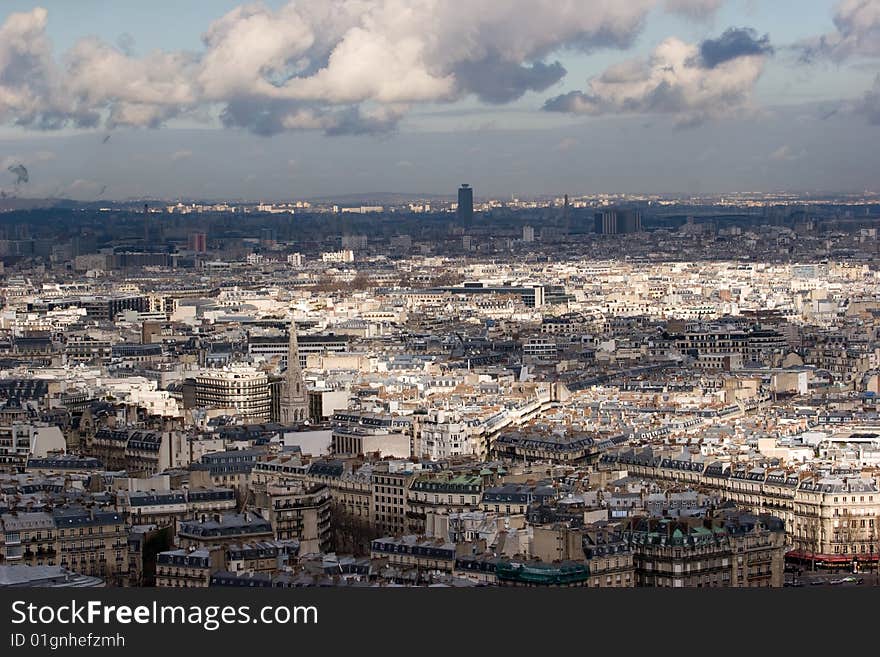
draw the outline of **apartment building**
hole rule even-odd
[[[128,560],[128,532],[126,520],[123,514],[113,511],[81,507],[57,507],[51,512],[56,526],[57,551],[60,555],[60,565],[80,574],[102,577],[109,583],[122,586],[127,580],[129,567]]]
[[[421,535],[425,533],[427,513],[445,515],[478,509],[482,499],[484,486],[483,478],[478,475],[444,472],[444,473],[420,475],[411,482],[406,501],[406,533]]]
[[[245,423],[267,422],[270,418],[271,396],[268,376],[265,372],[244,366],[237,366],[203,371],[195,378],[195,404],[200,407],[224,409],[232,409],[241,421]]]
[[[300,541],[293,539],[283,540],[263,541],[238,545],[230,545],[225,552],[225,563],[224,570],[233,573],[266,573],[273,574],[289,566],[293,566],[300,549]]]
[[[55,520],[51,513],[43,512],[12,512],[0,515],[0,562],[7,565],[22,564],[31,566],[56,565],[60,564],[60,555],[58,551],[57,532]]]
[[[407,529],[409,506],[409,492],[415,476],[411,470],[407,469],[394,470],[385,464],[377,464],[371,474],[371,494],[372,524],[374,531],[385,534],[402,535]]]
[[[227,513],[219,513],[209,517],[202,517],[191,520],[178,521],[176,534],[178,547],[182,549],[200,549],[212,546],[227,547],[234,544],[264,540],[270,540],[275,538],[273,528],[269,521],[256,514],[246,512],[241,514]]]
[[[215,489],[189,489],[158,491],[125,491],[117,493],[116,507],[126,514],[131,524],[154,524],[160,527],[175,525],[175,521],[202,515],[234,511],[236,507],[235,491],[231,488],[217,488]]]
[[[189,464],[189,452],[186,436],[180,431],[156,431],[130,428],[124,429],[101,428],[87,434],[82,454],[99,459],[108,470],[125,470],[132,476],[147,477],[172,468],[185,467]]]
[[[160,552],[156,558],[156,587],[165,588],[208,588],[210,581],[211,575],[223,569],[224,565],[224,552],[222,548],[212,548],[207,547],[198,549],[182,549]]]
[[[633,553],[637,586],[654,587],[781,587],[783,582],[783,557],[785,550],[785,532],[783,523],[779,518],[765,514],[758,516],[745,512],[733,511],[718,517],[700,519],[636,518],[629,521],[620,528]]]
[[[428,539],[414,535],[406,535],[398,538],[392,537],[384,537],[376,539],[371,542],[371,559],[387,559],[389,565],[408,567],[415,567],[429,571],[437,571],[450,573],[454,570],[456,559],[460,555],[474,553],[472,545],[458,544],[440,539]],[[476,550],[480,553],[485,550]]]
[[[660,458],[648,452],[638,453],[627,451],[617,454],[607,454],[602,457],[602,467],[623,467],[633,476],[705,487],[743,508],[759,514],[771,513],[779,517],[787,527],[786,540],[791,549],[786,558],[812,567],[850,569],[870,566],[878,561],[878,521],[880,517],[880,493],[874,480],[847,476],[826,477],[815,475],[802,478],[795,472],[744,464],[736,465],[718,462],[702,462]]]
[[[331,495],[330,488],[322,483],[312,485],[302,481],[293,480],[285,483],[271,483],[264,486],[255,486],[253,490],[254,506],[270,524],[274,537],[279,540],[295,539],[299,541],[301,552],[305,554],[329,551],[331,543],[330,523],[331,503]]]

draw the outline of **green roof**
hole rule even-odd
[[[569,562],[558,564],[506,562],[499,562],[496,567],[496,577],[500,580],[545,585],[555,585],[575,583],[586,581],[589,577],[589,567],[586,563]]]

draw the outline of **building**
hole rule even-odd
[[[514,299],[519,299],[522,304],[530,308],[542,307],[547,301],[547,297],[550,291],[548,286],[538,284],[528,285],[492,285],[479,281],[466,283],[462,286],[432,288],[419,293],[447,293],[458,296],[473,297],[478,300],[487,295],[499,296]]]
[[[55,520],[51,513],[43,512],[12,512],[0,515],[0,533],[2,537],[0,544],[0,561],[4,564],[21,564],[31,566],[51,566],[60,564]]]
[[[66,442],[60,429],[56,426],[52,426],[44,423],[24,422],[13,422],[0,426],[0,469],[12,470],[25,466],[30,457],[43,458],[50,456],[64,455],[66,449]]]
[[[251,474],[259,460],[266,455],[265,447],[239,450],[228,450],[206,454],[196,463],[191,466],[191,471],[202,473],[204,484],[214,487],[225,487],[234,488],[247,486],[251,479]]]
[[[176,520],[181,520],[203,514],[232,511],[236,509],[235,491],[231,488],[189,489],[149,491],[124,491],[117,494],[117,508],[126,513],[132,525],[151,524],[161,527],[174,525]]]
[[[350,249],[344,249],[336,252],[326,252],[321,255],[322,262],[329,263],[353,263],[355,259],[354,252]]]
[[[398,432],[389,431],[384,428],[377,428],[361,426],[335,426],[332,432],[332,454],[337,455],[360,456],[368,454],[376,454],[381,458],[387,457],[408,458],[411,454],[411,440],[409,436]]]
[[[644,517],[634,518],[623,525],[621,531],[633,554],[637,586],[656,587],[781,587],[783,583],[785,540],[784,525],[780,519],[768,514],[757,515],[732,509],[716,517],[677,519],[665,518],[655,519]]]
[[[564,463],[577,464],[594,462],[599,458],[601,442],[605,439],[614,440],[611,437],[586,435],[579,432],[557,433],[532,431],[527,428],[500,434],[491,444],[490,453],[493,457],[518,461]],[[625,439],[622,435],[621,440]]]
[[[413,480],[407,495],[406,522],[407,532],[414,534],[425,534],[427,514],[448,515],[478,509],[483,495],[484,482],[481,476],[468,474],[457,474],[450,472],[422,475]]]
[[[93,433],[87,434],[83,454],[97,459],[109,470],[125,470],[132,476],[140,476],[147,477],[171,468],[184,467],[189,464],[189,451],[185,435],[177,431],[155,431],[136,429],[123,429],[99,428]]]
[[[203,232],[194,232],[189,235],[188,246],[189,250],[199,253],[205,253],[207,250],[207,234]]]
[[[300,365],[296,325],[294,321],[290,321],[287,366],[282,388],[282,394],[280,407],[281,421],[286,424],[301,423],[306,421],[309,416],[309,403]]]
[[[467,184],[462,184],[458,191],[457,212],[457,220],[467,228],[471,225],[473,217],[473,189]]]
[[[327,334],[329,335],[307,335],[297,336],[297,351],[301,368],[306,367],[309,355],[314,354],[344,353],[348,351],[349,336],[343,335]],[[278,357],[280,368],[286,368],[288,363],[289,343],[289,336],[263,336],[253,335],[248,338],[248,354],[270,361]]]
[[[484,511],[493,511],[506,514],[526,514],[529,507],[532,503],[545,504],[557,498],[557,491],[551,486],[539,484],[535,485],[527,484],[509,484],[487,488],[482,493],[482,507]]]
[[[268,375],[264,372],[245,366],[232,366],[219,369],[204,370],[195,378],[195,404],[200,407],[222,409],[231,409],[243,423],[256,423],[268,421],[270,417],[270,409],[271,401]]]
[[[419,415],[414,418],[413,431],[413,456],[437,461],[456,456],[479,454],[479,446],[471,435],[471,428],[466,421],[456,414],[443,410],[434,410],[425,415]]]
[[[283,483],[271,483],[264,485],[254,485],[254,506],[270,524],[274,537],[279,540],[297,539],[303,554],[325,552],[330,549],[331,541],[330,517],[331,513],[331,495],[330,488],[323,484],[310,485],[302,481],[293,480]]]
[[[617,454],[605,454],[600,461],[602,467],[624,467],[630,475],[702,487],[718,493],[731,502],[754,513],[771,513],[780,518],[788,529],[784,536],[792,549],[785,558],[811,567],[852,569],[854,565],[871,568],[878,560],[877,526],[880,521],[880,494],[874,481],[855,477],[827,477],[815,476],[801,479],[797,474],[778,469],[743,467],[715,461],[703,462],[659,458],[652,454],[627,451]]]
[[[208,588],[210,581],[211,575],[223,569],[224,565],[224,551],[220,548],[206,548],[191,550],[181,549],[161,552],[157,555],[156,568],[156,587],[187,588]]]
[[[589,588],[628,588],[636,586],[636,580],[633,553],[620,530],[601,521],[594,524],[585,526],[578,532],[583,553],[589,567],[590,575]]]
[[[0,564],[0,588],[24,588],[28,587],[49,588],[96,588],[105,586],[104,580],[98,577],[79,574],[60,566],[33,566],[16,564],[14,565]]]
[[[73,506],[75,507],[57,507],[51,512],[56,526],[57,551],[60,555],[60,565],[74,572],[104,578],[108,583],[119,586],[128,581],[128,533],[126,520],[120,512]]]
[[[273,574],[290,566],[294,565],[300,549],[300,541],[293,539],[272,541],[264,541],[239,545],[232,545],[227,548],[225,558],[226,565],[225,570],[232,573],[264,573]]]
[[[379,533],[388,533],[396,535],[401,535],[406,531],[409,506],[408,492],[415,475],[410,469],[395,470],[389,467],[375,467],[371,476],[372,528]]]
[[[590,580],[590,572],[589,567],[585,562],[571,561],[563,561],[551,563],[546,563],[539,561],[517,561],[512,560],[498,562],[495,569],[495,573],[497,585],[505,587],[509,586],[518,587],[554,587],[558,588],[587,587]]]
[[[229,513],[218,513],[210,516],[204,515],[193,520],[179,521],[177,527],[177,545],[183,549],[192,548],[196,550],[213,546],[227,547],[234,544],[264,540],[270,540],[274,538],[273,528],[269,521],[254,513],[246,512],[241,514]]]
[[[594,218],[594,232],[601,235],[622,234],[641,232],[642,228],[641,217],[641,213],[637,210],[611,209],[595,213]]]
[[[414,535],[407,535],[397,538],[388,536],[376,539],[371,542],[371,559],[387,558],[389,565],[401,567],[412,567],[420,570],[452,573],[455,567],[456,558],[461,555],[473,553],[474,547],[468,544],[457,544],[441,539],[430,539]]]

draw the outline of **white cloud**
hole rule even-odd
[[[626,48],[632,43],[657,0],[593,0],[587,10],[582,3],[553,0],[485,0],[476,11],[445,0],[296,0],[274,10],[259,2],[240,6],[206,26],[202,51],[194,53],[157,51],[135,58],[128,42],[112,45],[93,38],[82,39],[56,63],[46,32],[48,13],[42,9],[10,15],[0,27],[0,121],[45,128],[67,125],[158,126],[183,113],[199,117],[206,107],[220,106],[223,123],[267,134],[284,130],[317,129],[333,134],[374,132],[392,129],[413,103],[451,102],[472,94],[489,103],[507,103],[530,91],[544,91],[566,74],[552,55],[564,49]]]
[[[60,91],[59,73],[53,60],[52,49],[45,32],[49,14],[44,8],[37,8],[29,12],[11,13],[0,26],[0,121],[44,128],[57,127],[69,121],[88,123],[95,119],[78,112],[71,102]]]
[[[798,45],[804,59],[810,60],[820,57],[829,57],[833,60],[840,61],[856,56],[871,57],[880,57],[880,0],[843,0],[837,4],[833,17],[835,30],[828,33],[801,41]]]
[[[694,125],[709,119],[740,114],[751,109],[751,93],[762,72],[771,49],[765,37],[759,39],[749,30],[728,30],[722,37],[697,44],[686,43],[676,38],[668,38],[660,44],[647,59],[634,59],[613,66],[589,81],[587,90],[571,92],[548,100],[544,108],[548,110],[594,115],[630,113],[635,114],[671,114],[679,125]]]
[[[197,102],[198,96],[191,79],[195,64],[193,56],[182,53],[153,52],[142,58],[131,57],[117,48],[93,39],[85,39],[78,42],[66,56],[67,64],[64,81],[64,91],[85,106],[109,110],[108,127],[124,125],[137,126],[157,126]]]
[[[833,17],[835,31],[803,40],[795,46],[801,53],[801,60],[808,62],[825,58],[838,63],[850,60],[866,59],[869,66],[874,66],[876,58],[880,57],[880,0],[843,0],[836,5]],[[864,116],[871,125],[880,125],[880,75],[871,88],[866,91],[860,99],[843,101],[828,117],[839,111],[846,114],[858,114]]]
[[[170,157],[171,161],[176,161],[185,160],[191,158],[193,154],[192,150],[178,150],[173,153]]]

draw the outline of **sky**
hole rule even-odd
[[[466,4],[444,0],[276,0],[246,4],[233,0],[152,0],[148,3],[101,0],[4,0],[0,10],[0,191],[7,196],[60,197],[88,200],[141,198],[285,200],[369,193],[452,194],[462,181],[474,185],[476,198],[599,193],[722,193],[752,191],[855,192],[880,190],[880,0],[474,0]]]

